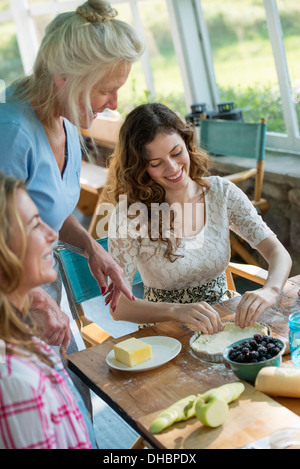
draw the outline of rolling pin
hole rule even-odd
[[[300,369],[280,367],[263,367],[259,372],[256,378],[255,385],[256,390],[260,391],[273,396],[289,397],[300,398]]]

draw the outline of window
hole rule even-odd
[[[300,43],[299,21],[300,17],[299,4],[298,0],[278,0],[274,2],[267,0],[228,0],[224,3],[220,0],[199,0],[205,18],[212,54],[215,75],[221,101],[233,100],[236,107],[242,108],[244,120],[251,122],[259,121],[261,117],[266,117],[268,128],[267,146],[274,148],[284,148],[291,151],[299,149],[300,83],[300,53],[298,44]],[[283,32],[284,42],[281,41],[281,29]]]
[[[131,0],[127,1],[117,0],[111,0],[111,4],[118,10],[118,18],[133,24],[143,34],[147,49],[142,60],[134,65],[128,81],[119,93],[119,109],[122,113],[126,113],[135,106],[150,99],[156,99],[164,102],[171,107],[176,109],[183,117],[187,111],[182,81],[173,45],[167,7],[165,0]],[[54,15],[62,11],[72,10],[84,2],[82,0],[70,1],[54,0],[50,1],[44,0],[28,0],[29,13],[28,18],[34,29],[33,34],[37,43],[41,41],[46,25],[50,22]],[[8,83],[14,79],[22,73],[22,63],[19,57],[19,68],[11,63],[12,71],[10,75],[2,78]],[[24,6],[24,0],[14,0],[16,7],[15,14],[21,19],[20,11],[17,7],[17,3]],[[0,0],[0,7],[7,8],[8,4],[7,0]],[[19,43],[21,46],[21,35],[25,35],[26,24],[22,32],[19,32]],[[22,62],[25,72],[29,72],[31,67]],[[12,35],[16,46],[15,30]],[[19,55],[16,47],[15,55]]]
[[[119,96],[119,102],[121,110],[128,110],[142,102],[154,98],[175,109],[184,117],[187,111],[183,85],[180,71],[172,39],[171,28],[167,6],[165,0],[141,0],[137,2],[128,2],[120,3],[117,1],[112,1],[119,13],[119,18],[130,23],[135,25],[139,22],[146,44],[146,57],[144,57],[144,65],[142,68],[142,63],[134,64],[133,69],[125,86],[120,89]],[[148,61],[148,69],[147,67],[146,60]]]
[[[299,153],[300,89],[300,38],[299,23],[300,19],[299,0],[200,0],[111,0],[111,4],[117,8],[120,18],[134,25],[144,36],[147,48],[142,60],[134,66],[128,82],[120,91],[119,100],[120,110],[126,113],[134,106],[153,98],[164,102],[184,116],[190,109],[191,104],[204,101],[215,109],[219,101],[233,100],[236,107],[241,107],[246,121],[257,121],[263,116],[268,118],[267,146]],[[56,13],[76,8],[84,0],[0,0],[0,80],[8,82],[20,75],[23,67],[26,74],[30,71],[45,26]]]
[[[277,132],[286,132],[284,118],[280,101],[280,93],[273,55],[267,27],[263,2],[254,0],[228,0],[224,2],[220,0],[202,0],[202,6],[208,30],[213,58],[215,73],[221,101],[234,101],[235,106],[242,109],[244,120],[250,122],[258,122],[263,117],[267,118],[269,130]]]
[[[6,21],[1,23],[0,24],[0,66],[1,74],[0,78],[6,83],[8,83],[23,73],[23,68],[16,37],[16,29],[15,25],[13,21]]]
[[[16,35],[16,27],[13,21],[12,15],[10,14],[9,9],[8,0],[0,0],[0,71],[1,69],[0,75],[1,83],[8,83],[23,72],[22,62],[20,57]]]
[[[286,53],[287,62],[291,84],[292,90],[292,99],[296,106],[297,114],[298,126],[300,126],[300,32],[299,28],[300,18],[300,14],[299,1],[295,0],[277,0],[280,17],[283,33],[284,44]]]

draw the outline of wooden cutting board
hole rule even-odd
[[[159,434],[155,435],[158,447],[169,449],[232,449],[242,447],[252,442],[268,436],[280,429],[288,427],[300,425],[300,418],[292,412],[261,392],[256,391],[254,387],[244,381],[245,386],[245,390],[238,400],[229,405],[230,409],[228,418],[222,426],[213,429],[205,426],[195,418],[193,418],[185,422],[179,422],[173,425]],[[139,420],[138,425],[147,435],[149,427],[153,419],[157,416],[159,412],[147,415]]]

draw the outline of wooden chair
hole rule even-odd
[[[97,238],[96,229],[97,217],[96,212],[96,208],[98,205],[102,191],[107,179],[108,169],[104,167],[84,161],[81,164],[80,185],[81,189],[80,196],[77,206],[80,212],[86,215],[93,215],[88,230],[95,240]]]
[[[95,323],[85,316],[84,309],[82,303],[93,298],[101,296],[101,292],[97,282],[91,273],[88,264],[88,260],[80,254],[81,250],[62,242],[54,251],[54,256],[58,262],[62,279],[66,292],[71,313],[74,320],[75,320],[86,347],[94,346],[101,343],[111,336],[108,333]],[[137,297],[141,297],[143,293],[143,284],[139,272],[137,272],[134,279],[133,292]],[[96,241],[106,250],[108,249],[108,238],[101,238]],[[100,313],[99,320],[101,320]]]
[[[268,272],[267,270],[263,269],[256,265],[242,264],[230,262],[226,271],[226,276],[228,288],[230,290],[237,291],[234,280],[234,276],[240,276],[260,285],[264,285],[267,278]]]
[[[203,116],[200,126],[200,145],[211,154],[222,156],[232,156],[256,160],[256,164],[253,168],[224,176],[235,184],[255,176],[254,193],[252,201],[258,212],[262,215],[268,211],[269,205],[268,201],[262,197],[262,187],[264,175],[265,142],[266,126],[266,119],[262,119],[260,123],[247,123],[240,121],[236,121],[213,119],[207,119]],[[232,254],[237,252],[243,260],[250,264],[260,265],[253,256],[243,245],[243,240],[231,234],[231,242]]]

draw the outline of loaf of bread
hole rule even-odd
[[[280,367],[265,367],[260,370],[258,374],[255,382],[255,386],[256,390],[263,392],[269,395],[285,397],[289,397],[300,398],[300,369]]]

